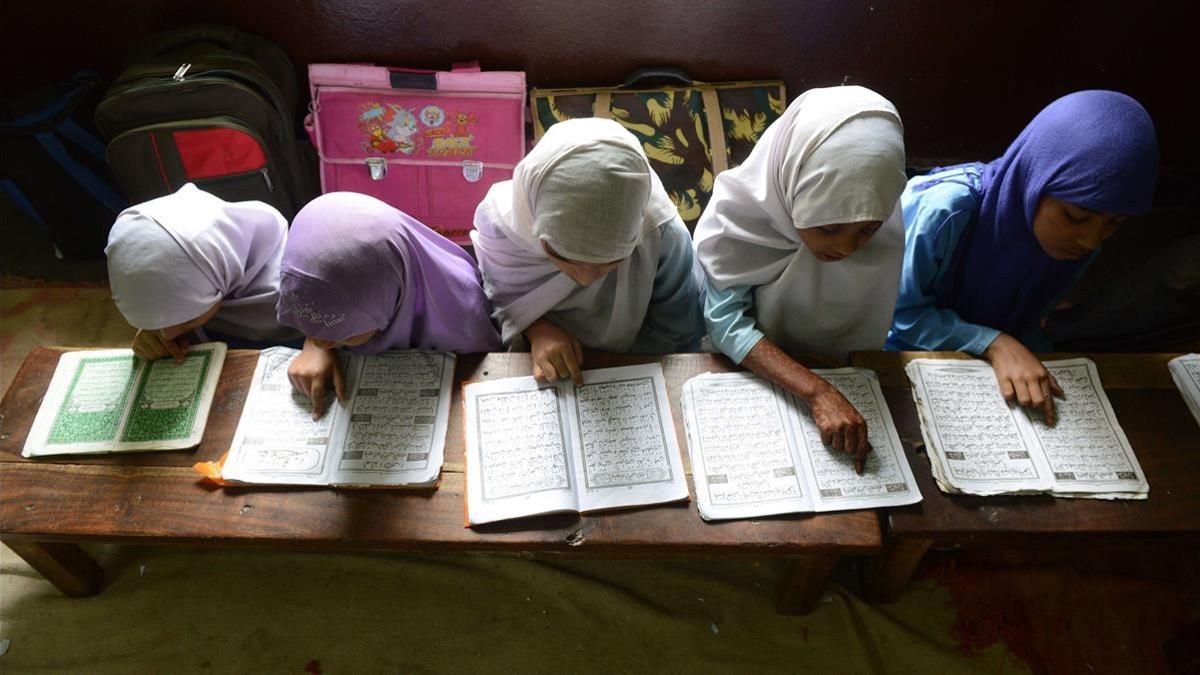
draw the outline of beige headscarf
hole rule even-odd
[[[843,359],[849,350],[882,348],[892,315],[899,284],[904,234],[898,199],[905,185],[903,127],[894,106],[876,93],[858,86],[812,89],[800,95],[765,133],[745,163],[718,176],[711,199],[699,221],[694,236],[698,257],[711,285],[718,289],[740,286],[755,286],[755,315],[760,329],[785,350],[823,354]],[[797,230],[834,224],[884,220],[884,225],[862,248],[839,262],[821,263],[802,245]]]
[[[505,344],[517,349],[523,346],[521,331],[546,314],[589,347],[626,351],[638,333],[649,303],[660,246],[659,226],[678,215],[635,137],[612,120],[589,118],[556,123],[515,169],[513,180],[495,184],[477,210],[472,238],[488,297],[492,300]],[[559,271],[542,248],[543,240],[562,258],[591,263],[621,261],[616,270],[584,288]]]

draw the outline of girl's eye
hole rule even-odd
[[[1087,220],[1087,216],[1084,212],[1079,212],[1069,208],[1063,208],[1069,220],[1076,223],[1081,223]]]
[[[819,228],[823,233],[832,235],[837,234],[838,230],[837,226],[826,225]]]

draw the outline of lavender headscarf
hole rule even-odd
[[[302,209],[294,219],[281,264],[280,296],[277,311],[279,323],[297,328],[310,337],[338,341],[373,330],[379,331],[371,340],[351,351],[370,354],[393,348],[415,348],[464,353],[494,351],[500,348],[499,336],[490,319],[490,310],[473,260],[464,250],[404,213],[370,196],[340,191],[320,196]]]
[[[940,305],[950,308],[966,320],[1016,334],[1034,323],[1048,304],[1061,294],[1091,260],[1062,261],[1052,259],[1042,250],[1033,233],[1033,220],[1042,196],[1050,196],[1093,211],[1132,215],[1149,211],[1158,170],[1158,151],[1153,123],[1147,111],[1133,98],[1114,91],[1090,90],[1071,93],[1049,104],[1026,127],[1001,157],[985,165],[972,165],[981,170],[981,206],[977,221],[965,232],[950,263],[948,283],[939,298]]]

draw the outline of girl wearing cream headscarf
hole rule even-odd
[[[287,222],[278,211],[263,202],[226,202],[188,183],[174,193],[130,207],[119,215],[111,230],[106,251],[111,292],[117,308],[137,331],[132,347],[138,355],[149,360],[167,356],[182,360],[190,332],[199,340],[221,340],[244,346],[263,346],[297,339],[299,333],[276,322],[275,309],[279,288],[279,267],[287,232]]]
[[[880,95],[859,86],[812,89],[799,96],[765,133],[744,164],[718,175],[711,199],[694,232],[698,258],[707,276],[705,317],[711,339],[728,357],[807,401],[826,444],[856,457],[856,468],[861,472],[869,447],[865,420],[834,387],[791,358],[788,353],[816,353],[842,362],[850,350],[882,349],[895,305],[903,254],[904,230],[897,203],[905,184],[903,130],[896,108]]]
[[[579,382],[583,347],[620,352],[663,353],[694,349],[703,333],[700,300],[700,277],[687,231],[635,137],[617,123],[606,119],[577,119],[555,124],[515,169],[513,180],[494,184],[476,212],[472,238],[484,283],[504,344],[511,349],[531,348],[535,376],[546,381],[570,377]]]

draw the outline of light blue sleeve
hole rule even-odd
[[[659,259],[650,301],[644,321],[631,349],[634,353],[648,353],[657,354],[696,351],[704,331],[702,312],[702,273],[696,261],[690,236],[681,218],[677,217],[661,226],[662,239]]]
[[[899,293],[887,344],[888,349],[964,351],[976,355],[982,354],[1001,332],[995,329],[965,321],[954,310],[938,307],[936,297],[937,291],[947,271],[949,261],[963,233],[976,216],[972,208],[959,208],[952,198],[957,186],[949,185],[939,186],[922,191],[916,199],[912,198],[911,184],[902,197],[905,227],[905,248]]]
[[[736,363],[740,363],[754,346],[764,337],[764,333],[758,329],[752,311],[754,286],[734,286],[719,291],[708,282],[705,292],[704,317],[709,336],[718,349]]]

